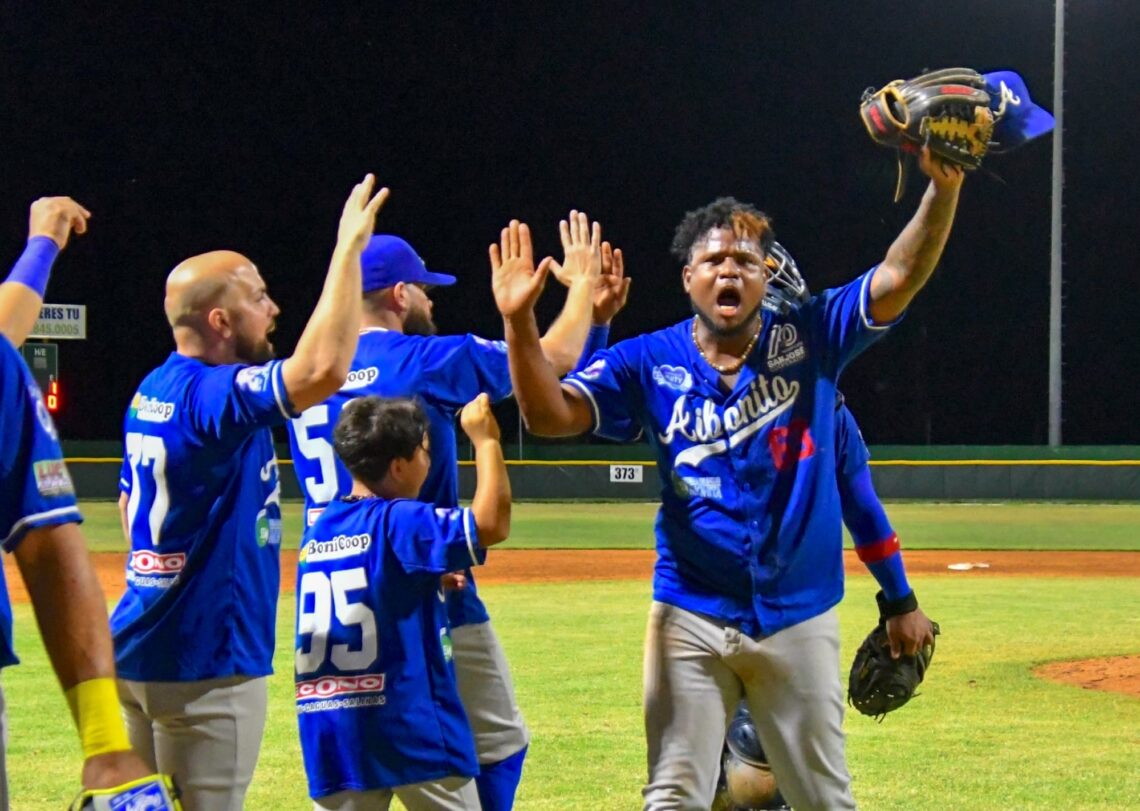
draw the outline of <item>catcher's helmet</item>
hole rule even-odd
[[[741,701],[728,728],[726,735],[726,743],[731,753],[737,758],[751,765],[767,767],[768,763],[759,740],[755,726],[745,701]]]
[[[810,292],[792,256],[780,243],[774,242],[765,261],[770,274],[765,294],[762,300],[762,306],[771,312],[784,313],[792,306],[805,302],[810,298]]]
[[[723,760],[725,787],[733,808],[751,811],[755,809],[781,809],[786,807],[764,753],[746,703],[741,701],[726,733],[726,745]]]

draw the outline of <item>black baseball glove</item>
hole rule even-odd
[[[881,721],[886,714],[904,706],[915,694],[915,690],[923,680],[934,653],[934,641],[923,647],[913,657],[903,654],[897,659],[892,658],[884,618],[878,624],[863,641],[855,655],[849,675],[848,703],[860,712]],[[933,634],[937,635],[941,632],[938,623],[932,622]]]
[[[950,68],[926,73],[908,80],[895,80],[880,89],[868,88],[861,99],[860,115],[871,138],[880,145],[896,150],[899,170],[895,201],[901,198],[905,181],[905,155],[917,153],[926,145],[937,158],[968,170],[978,169],[990,146],[995,124],[995,117],[984,77],[974,70],[966,68]]]

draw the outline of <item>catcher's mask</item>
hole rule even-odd
[[[753,722],[746,703],[742,701],[739,705],[726,733],[726,747],[723,763],[726,789],[734,807],[743,809],[785,808],[775,780],[762,748]]]
[[[810,300],[810,292],[792,256],[780,243],[774,242],[765,260],[770,274],[766,290],[762,302],[762,308],[778,314],[785,314],[791,307]]]

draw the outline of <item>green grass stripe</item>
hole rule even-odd
[[[862,808],[919,811],[1019,809],[1140,809],[1140,699],[1038,681],[1031,669],[1043,662],[1140,652],[1140,623],[1134,579],[957,579],[917,576],[915,584],[927,613],[943,625],[934,663],[917,699],[881,724],[853,713],[847,716],[848,760],[857,800]],[[650,590],[645,581],[487,586],[481,589],[510,659],[520,702],[534,736],[517,806],[522,811],[622,811],[638,807],[645,769],[641,711],[641,650]],[[80,753],[68,712],[43,653],[28,606],[16,606],[16,642],[24,664],[4,671],[11,735],[8,763],[14,809],[59,809],[78,786]],[[248,809],[307,809],[291,693],[293,600],[281,600],[275,675],[271,680],[269,720]],[[841,676],[876,617],[870,578],[857,578],[841,606]]]
[[[1042,502],[976,503],[936,503],[907,501],[887,504],[888,514],[906,549],[1019,550],[1140,550],[1140,503],[1091,504]],[[516,549],[648,549],[653,547],[653,524],[658,505],[645,502],[524,502],[514,505],[512,535],[506,544]],[[83,502],[84,530],[93,551],[125,551],[115,502]],[[283,506],[284,548],[298,548],[302,519],[302,506],[296,502],[285,502]]]

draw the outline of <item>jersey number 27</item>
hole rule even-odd
[[[154,496],[148,514],[147,526],[152,546],[160,544],[162,526],[169,509],[169,497],[165,474],[166,460],[166,448],[162,437],[135,432],[128,432],[125,437],[126,450],[132,473],[131,489],[127,506],[128,525],[134,534],[135,519],[143,496],[142,477],[148,470],[154,484]]]

